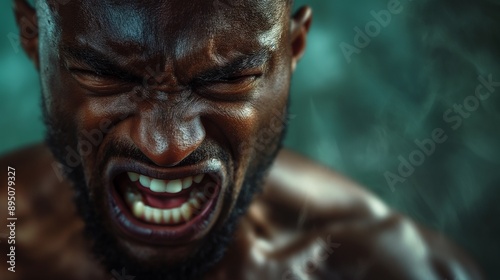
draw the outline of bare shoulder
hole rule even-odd
[[[376,197],[353,181],[320,164],[289,150],[282,150],[276,160],[268,176],[264,193],[262,198],[266,203],[277,206],[284,211],[290,211],[294,213],[295,221],[306,227],[310,224],[317,224],[321,221],[360,219],[382,219],[391,214],[390,209]]]
[[[37,279],[41,275],[47,276],[51,275],[55,279],[77,279],[93,265],[89,261],[85,251],[82,235],[83,223],[78,217],[72,199],[72,191],[70,185],[64,180],[50,151],[44,144],[38,144],[4,155],[0,160],[0,178],[1,182],[7,182],[7,176],[14,177],[14,184],[10,194],[15,195],[13,216],[17,218],[15,222],[15,242],[7,247],[10,230],[5,227],[0,227],[0,247],[2,252],[9,250],[14,246],[15,258],[15,273],[8,272],[7,268],[11,265],[5,260],[6,254],[2,254],[0,268],[0,279]],[[6,201],[8,193],[7,185],[2,183],[0,187],[0,201]],[[0,211],[0,219],[4,221],[11,214],[5,206]],[[7,173],[8,167],[15,172],[10,174]]]
[[[482,279],[479,269],[464,253],[443,236],[421,226],[410,219],[391,209],[369,191],[341,175],[292,151],[282,150],[269,174],[264,192],[251,207],[248,216],[251,224],[258,228],[259,238],[270,244],[270,248],[279,248],[274,255],[283,255],[277,251],[288,252],[290,256],[301,256],[290,258],[290,266],[301,268],[301,263],[313,262],[314,266],[309,279],[363,279],[381,279]],[[295,269],[283,272],[291,274],[283,279],[302,279],[296,275],[308,272]]]

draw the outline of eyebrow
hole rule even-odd
[[[125,70],[121,63],[115,59],[112,58],[95,49],[88,47],[62,46],[61,51],[64,58],[72,60],[78,63],[82,63],[98,73],[98,74],[113,75],[120,77],[121,78],[135,79],[139,78],[129,72],[129,71]]]
[[[197,76],[196,80],[201,82],[214,81],[233,76],[238,74],[246,70],[260,67],[267,63],[270,56],[268,50],[262,50],[248,55],[244,55],[237,58],[222,66],[218,66],[203,72]]]
[[[63,57],[85,65],[91,68],[99,74],[115,75],[124,79],[128,79],[141,80],[139,76],[135,75],[124,69],[117,60],[113,59],[99,51],[89,47],[78,47],[68,45],[62,46],[61,51]],[[270,56],[268,50],[261,50],[254,53],[243,55],[231,61],[224,65],[215,67],[211,69],[207,70],[196,76],[195,81],[198,82],[203,82],[214,81],[233,76],[246,70],[260,67],[266,63]]]

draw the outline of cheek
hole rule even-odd
[[[133,108],[127,94],[111,97],[95,97],[89,96],[85,90],[81,88],[63,66],[55,67],[48,66],[43,69],[40,76],[43,77],[42,84],[44,96],[44,102],[48,113],[56,128],[61,129],[68,139],[64,140],[68,146],[70,151],[63,149],[65,159],[70,156],[75,162],[79,161],[82,166],[87,178],[91,170],[95,170],[95,165],[99,163],[95,160],[98,156],[103,143],[108,140],[109,133],[118,121],[128,115]],[[46,57],[48,65],[62,65],[50,55]],[[81,159],[74,159],[77,155]]]
[[[267,83],[255,91],[258,92],[253,100],[244,103],[222,104],[217,104],[213,105],[212,114],[209,115],[210,120],[217,125],[218,129],[222,132],[225,141],[230,149],[234,159],[237,164],[247,166],[253,160],[271,150],[274,139],[281,134],[284,125],[283,121],[288,99],[288,87],[284,87],[282,82],[274,78],[273,83]]]
[[[40,57],[41,65],[40,73],[42,90],[45,106],[49,114],[55,121],[69,124],[77,130],[78,122],[78,114],[80,109],[85,102],[84,97],[76,83],[66,70],[55,51],[51,49],[52,50],[41,51]]]
[[[124,123],[123,121],[131,115],[133,111],[133,105],[129,100],[127,94],[110,97],[93,97],[77,98],[81,102],[74,108],[74,121],[78,137],[78,141],[81,147],[85,146],[86,150],[79,150],[80,154],[84,163],[85,171],[89,172],[96,169],[100,164],[99,160],[102,159],[105,151],[103,148],[112,142],[116,142],[116,137],[123,137],[123,135],[119,135],[118,127]]]

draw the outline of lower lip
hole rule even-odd
[[[220,184],[217,184],[215,192],[206,203],[205,209],[189,221],[179,225],[170,226],[149,224],[139,220],[133,215],[114,185],[111,188],[111,194],[109,197],[109,203],[111,218],[117,226],[119,230],[128,237],[146,243],[160,245],[180,245],[198,240],[206,234],[215,221],[219,207],[217,207],[220,195]]]

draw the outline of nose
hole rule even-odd
[[[205,132],[199,116],[189,117],[182,114],[174,114],[162,112],[158,110],[154,110],[150,112],[141,114],[132,126],[130,135],[135,144],[142,152],[146,156],[154,163],[159,166],[166,167],[170,167],[176,165],[187,157],[200,146],[205,137]]]

